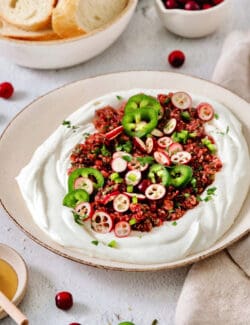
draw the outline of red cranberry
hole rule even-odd
[[[174,50],[176,51],[173,51],[169,54],[168,59],[169,64],[174,67],[177,68],[183,65],[183,64],[185,60],[185,56],[183,52],[179,50]]]
[[[147,179],[146,179],[142,180],[142,182],[138,185],[138,189],[143,193],[144,193],[146,189],[150,184],[151,186],[151,182]]]
[[[13,95],[14,89],[11,83],[7,82],[5,82],[0,84],[0,97],[5,98],[3,99],[7,99],[9,98]]]
[[[167,9],[174,9],[178,8],[178,5],[176,1],[174,0],[167,0],[165,4]]]
[[[217,5],[223,2],[225,0],[214,0],[212,1],[214,5]]]
[[[73,322],[75,323],[71,323],[68,325],[82,325],[79,323],[77,323]]]
[[[185,6],[185,10],[200,10],[200,7],[196,1],[190,1],[186,3]]]
[[[73,298],[71,294],[71,293],[64,291],[56,294],[55,299],[56,305],[59,309],[66,310],[70,309],[72,307],[73,303]]]
[[[212,5],[211,5],[207,3],[206,3],[202,5],[202,9],[204,9],[204,10],[212,8]]]

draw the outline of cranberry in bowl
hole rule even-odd
[[[216,31],[228,15],[228,11],[230,4],[230,0],[216,1],[211,0],[205,1],[195,0],[197,1],[182,0],[184,1],[174,0],[165,1],[159,0],[155,0],[156,9],[164,26],[171,32],[177,35],[188,38],[197,38],[206,36]]]

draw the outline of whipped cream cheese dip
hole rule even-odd
[[[133,231],[129,237],[123,238],[117,238],[113,232],[106,234],[101,234],[94,232],[91,227],[88,219],[83,227],[75,223],[71,210],[61,204],[67,190],[67,170],[70,166],[69,158],[72,150],[77,143],[83,142],[83,133],[92,133],[96,130],[91,122],[96,109],[109,105],[119,107],[122,101],[118,99],[117,95],[121,96],[123,101],[135,94],[143,92],[148,95],[155,96],[160,93],[168,93],[170,90],[162,89],[155,90],[145,89],[134,89],[129,91],[123,91],[112,93],[96,99],[86,104],[67,118],[76,128],[68,128],[62,125],[42,144],[38,147],[28,165],[23,168],[17,178],[22,195],[35,222],[48,236],[61,245],[80,251],[85,255],[116,261],[140,264],[154,264],[175,261],[193,253],[199,252],[208,248],[212,245],[230,228],[238,214],[249,189],[250,179],[250,162],[248,148],[241,129],[241,124],[227,108],[219,103],[207,98],[191,94],[194,108],[199,102],[207,102],[212,105],[219,118],[205,124],[206,132],[213,137],[218,149],[218,155],[223,164],[222,170],[215,175],[215,180],[211,186],[216,187],[214,198],[208,202],[201,201],[194,209],[188,210],[182,218],[177,221],[177,225],[173,226],[171,222],[165,222],[162,227],[154,227],[150,233]],[[108,247],[108,243],[113,240],[117,241],[117,248]],[[92,241],[98,241],[99,245],[93,245]],[[205,191],[201,197],[206,197]]]

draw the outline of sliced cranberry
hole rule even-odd
[[[195,1],[190,1],[186,3],[185,6],[185,10],[200,10],[200,8],[199,4]]]
[[[5,82],[0,84],[0,97],[5,99],[9,99],[13,94],[14,93],[14,89],[11,83],[7,82]]]
[[[71,294],[71,293],[64,291],[56,294],[55,299],[56,306],[60,309],[65,310],[69,310],[73,305],[73,298]]]
[[[179,50],[175,50],[171,52],[168,57],[168,61],[170,65],[176,68],[177,68],[183,65],[185,61],[185,56],[183,52]]]

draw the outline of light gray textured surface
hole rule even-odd
[[[188,268],[155,273],[126,273],[100,270],[80,265],[58,256],[37,245],[23,234],[9,218],[5,212],[0,210],[0,242],[7,244],[19,251],[26,261],[29,269],[29,284],[27,294],[21,306],[22,310],[29,316],[30,324],[63,325],[74,321],[86,325],[115,325],[119,322],[118,317],[122,320],[132,320],[138,325],[150,325],[153,319],[159,319],[159,325],[173,325],[173,317],[175,308]],[[166,31],[159,21],[153,6],[153,0],[140,0],[136,13],[126,31],[114,45],[98,57],[82,65],[68,69],[57,71],[34,71],[15,66],[7,61],[0,58],[0,81],[11,81],[15,87],[16,93],[12,100],[6,101],[0,99],[0,131],[4,129],[10,120],[25,106],[37,97],[59,86],[75,80],[105,73],[128,70],[173,70],[167,63],[166,58],[169,52],[174,49],[181,49],[185,52],[187,59],[185,65],[178,71],[210,80],[225,37],[234,29],[250,29],[250,17],[249,0],[232,0],[232,11],[226,23],[214,34],[203,39],[189,40],[174,36]],[[75,301],[74,307],[68,312],[63,312],[57,309],[54,304],[55,293],[62,290],[72,291]],[[6,325],[14,324],[9,318],[0,323]]]

